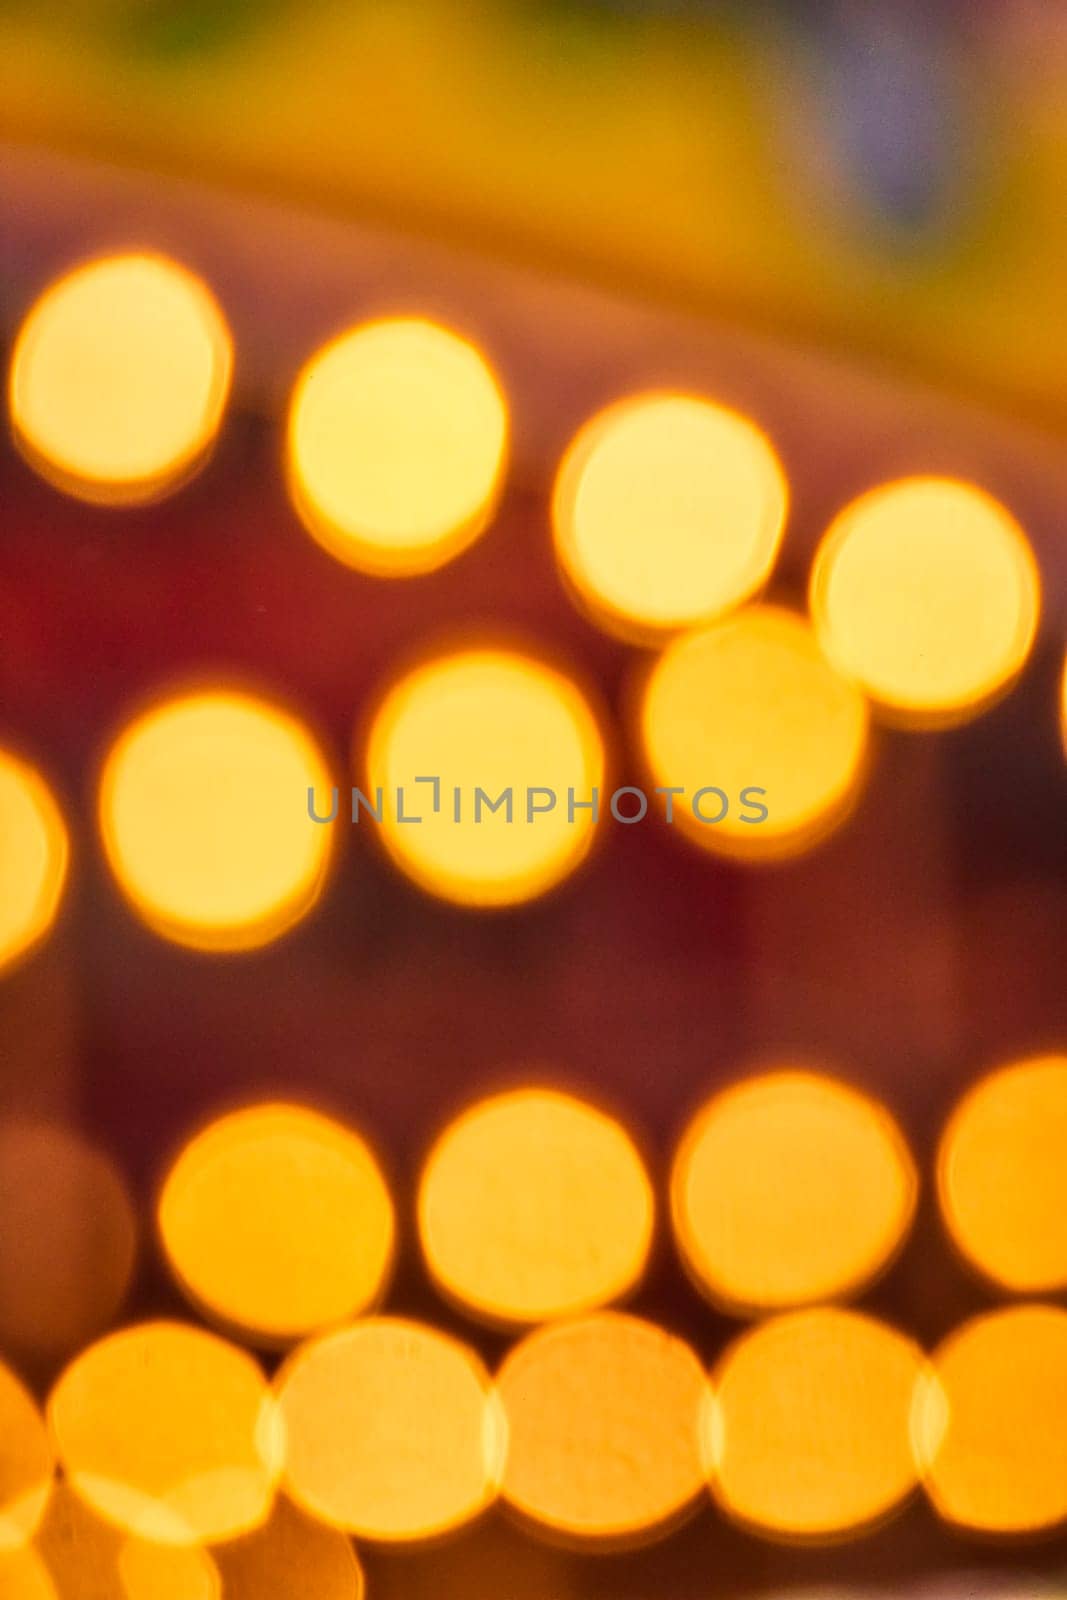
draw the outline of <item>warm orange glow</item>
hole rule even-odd
[[[0,1363],[0,1554],[20,1548],[29,1542],[43,1514],[51,1491],[54,1462],[43,1419],[31,1396],[8,1368]],[[0,1581],[0,1595],[5,1592]]]
[[[362,1312],[378,1297],[391,1262],[395,1228],[392,1201],[373,1153],[356,1133],[308,1109],[271,1103],[241,1111],[216,1120],[186,1146],[169,1173],[159,1201],[159,1227],[167,1258],[189,1297],[228,1324],[272,1342],[287,1342]]]
[[[17,443],[30,462],[57,487],[86,500],[125,503],[149,501],[177,486],[203,461],[218,432],[232,377],[232,341],[221,312],[203,282],[174,262],[152,254],[105,257],[77,268],[47,289],[24,320],[14,349],[8,399]]]
[[[252,1357],[207,1332],[178,1323],[156,1322],[125,1329],[98,1342],[73,1361],[60,1378],[49,1399],[48,1418],[59,1457],[69,1483],[100,1515],[140,1538],[177,1545],[224,1539],[259,1525],[268,1516],[281,1466],[283,1436],[264,1376]]]
[[[55,800],[37,772],[9,752],[0,750],[0,973],[31,950],[47,935],[56,917],[67,874],[69,851],[67,832]]]
[[[599,1110],[566,1094],[542,1089],[525,1089],[480,1101],[447,1127],[427,1160],[418,1195],[418,1223],[424,1254],[433,1277],[450,1297],[492,1322],[510,1324],[535,1322],[604,1304],[629,1291],[642,1275],[650,1246],[654,1215],[653,1190],[638,1151],[622,1127]]]
[[[839,1081],[804,1071],[785,1070],[735,1084],[712,1099],[690,1124],[676,1155],[671,1184],[672,1215],[679,1251],[696,1282],[721,1306],[744,1313],[776,1310],[856,1292],[873,1278],[901,1244],[914,1213],[919,1180],[906,1143],[889,1113],[880,1105]]]
[[[933,1355],[933,1378],[922,1387],[915,1402],[914,1433],[927,1491],[939,1515],[960,1527],[985,1533],[1014,1534],[1050,1529],[1067,1520],[1067,1311],[1050,1306],[1024,1305],[979,1316],[953,1332]]]
[[[268,1522],[258,1530],[214,1548],[213,1554],[222,1579],[224,1600],[293,1600],[297,1596],[312,1600],[363,1600],[364,1578],[350,1540],[343,1534],[313,1521],[280,1497]]]
[[[779,550],[788,502],[787,482],[771,445],[756,426],[740,414],[698,398],[674,394],[653,394],[622,401],[593,418],[575,438],[562,464],[555,489],[553,512],[556,553],[565,576],[594,617],[611,631],[643,642],[709,621],[750,598],[767,580]]]
[[[432,1328],[399,1318],[377,1316],[319,1338],[299,1348],[278,1373],[277,1390],[288,1441],[285,1485],[292,1499],[318,1520],[376,1542],[409,1542],[436,1537],[473,1519],[496,1497],[505,1437],[486,1373],[473,1351]]]
[[[9,1552],[0,1550],[0,1592],[6,1600],[66,1600],[66,1596],[60,1596],[43,1561],[37,1552],[28,1548]]]
[[[0,1120],[0,1346],[30,1363],[66,1356],[99,1334],[113,1320],[126,1294],[136,1257],[137,1221],[129,1190],[111,1159],[72,1128],[24,1119]]]
[[[504,473],[508,428],[506,403],[494,376],[475,347],[435,323],[413,317],[374,322],[347,332],[312,356],[298,378],[290,409],[287,448],[289,480],[294,503],[309,532],[331,554],[353,568],[385,577],[429,572],[454,557],[484,530],[495,506]]]
[[[54,1494],[38,1536],[37,1547],[62,1600],[223,1600],[218,1571],[209,1553],[197,1546],[176,1547],[127,1536],[98,1516],[63,1483]]]
[[[755,1530],[781,1539],[822,1540],[862,1531],[903,1503],[918,1481],[909,1430],[913,1394],[925,1370],[923,1354],[911,1340],[875,1319],[831,1307],[790,1313],[763,1323],[741,1337],[727,1352],[714,1375],[715,1398],[711,1413],[710,1443],[714,1494],[727,1514]]]
[[[557,1323],[528,1335],[507,1356],[496,1379],[510,1434],[503,1488],[504,1500],[533,1525],[557,1536],[612,1545],[640,1540],[666,1530],[700,1498],[706,1483],[700,1431],[709,1393],[705,1372],[689,1346],[655,1325],[622,1313],[601,1312],[580,1320]]]
[[[1067,1056],[1042,1056],[1013,1064],[987,1076],[960,1101],[943,1134],[938,1159],[938,1191],[942,1213],[954,1242],[971,1263],[1002,1288],[1021,1293],[1054,1292],[1067,1287]]]
[[[244,693],[215,688],[167,699],[131,722],[112,746],[104,766],[99,795],[99,821],[107,858],[120,887],[138,915],[159,934],[180,944],[211,950],[243,950],[270,942],[305,915],[318,898],[330,860],[332,829],[310,818],[306,792],[313,787],[319,815],[327,814],[331,779],[324,757],[304,726],[277,706]]]
[[[811,610],[823,646],[842,672],[856,680],[889,719],[914,727],[937,727],[965,721],[980,713],[1015,681],[1031,650],[1041,604],[1038,569],[1025,535],[1003,506],[973,485],[948,479],[916,478],[880,486],[848,505],[830,528],[817,554],[811,581]]]
[[[655,784],[685,789],[674,801],[673,822],[704,848],[732,857],[773,858],[802,852],[844,820],[857,798],[865,773],[869,718],[862,694],[834,671],[821,654],[813,632],[801,617],[778,607],[758,606],[671,644],[654,667],[645,686],[640,717],[640,737]],[[712,792],[698,803],[703,822],[693,812],[693,796],[710,785],[723,793],[729,805],[724,816],[720,794]],[[745,802],[749,788],[760,791],[753,801],[766,808],[767,816],[759,822]]]
[[[379,834],[398,867],[428,892],[470,906],[499,906],[522,902],[545,892],[574,870],[587,854],[597,825],[590,809],[569,810],[568,788],[582,807],[602,785],[605,761],[602,738],[594,716],[573,682],[542,662],[507,650],[473,649],[431,660],[401,679],[387,694],[375,714],[368,744],[366,793],[372,804],[381,788],[385,812]],[[511,790],[511,818],[505,803],[493,811],[489,805]],[[433,785],[416,781],[421,775],[440,779],[435,812]],[[460,820],[456,820],[455,790],[459,791]]]

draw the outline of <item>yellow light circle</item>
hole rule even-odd
[[[529,1334],[507,1355],[497,1375],[497,1387],[507,1420],[509,1445],[502,1489],[505,1502],[538,1530],[573,1541],[617,1545],[638,1542],[668,1530],[700,1499],[706,1483],[701,1427],[709,1393],[705,1372],[689,1345],[652,1323],[618,1312],[602,1312],[580,1319],[555,1323]]]
[[[780,546],[788,503],[788,485],[774,450],[762,432],[744,416],[699,398],[677,394],[652,394],[621,401],[593,418],[577,435],[563,460],[554,491],[553,520],[556,554],[567,580],[599,622],[611,631],[644,642],[709,621],[749,599],[768,579]]]
[[[505,471],[508,425],[506,402],[495,377],[479,352],[468,342],[431,321],[415,318],[379,320],[350,330],[314,354],[299,375],[291,401],[287,439],[288,476],[294,505],[311,536],[337,559],[358,570],[382,576],[405,576],[431,571],[453,558],[484,530],[495,507]]]
[[[989,1075],[967,1093],[955,1109],[943,1133],[938,1156],[938,1195],[943,1216],[953,1241],[971,1263],[1000,1287],[1017,1293],[1057,1292],[1067,1285],[1067,1056],[1052,1055],[1016,1062]]]
[[[155,932],[177,943],[206,950],[231,951],[258,947],[278,937],[311,909],[320,894],[331,856],[332,829],[311,820],[307,790],[315,790],[317,813],[322,815],[332,780],[325,759],[305,727],[278,706],[251,695],[219,688],[193,692],[166,699],[130,722],[109,749],[100,782],[98,810],[102,839],[110,868],[132,908]]]
[[[731,1345],[713,1375],[714,1401],[710,1414],[710,1450],[714,1496],[730,1517],[765,1535],[788,1540],[824,1540],[862,1532],[897,1508],[917,1485],[917,1471],[909,1432],[913,1397],[926,1368],[922,1352],[913,1341],[876,1319],[834,1307],[791,1312],[758,1325]]]
[[[9,752],[0,749],[0,974],[43,941],[55,921],[66,880],[69,860],[68,834],[58,807],[46,783],[34,769]]]
[[[282,1463],[284,1436],[264,1375],[252,1357],[214,1335],[182,1323],[156,1322],[129,1327],[94,1343],[65,1369],[48,1398],[48,1419],[57,1454],[70,1485],[100,1516],[138,1537],[164,1544],[184,1545],[226,1539],[259,1525],[269,1514]]]
[[[21,1548],[30,1541],[43,1515],[52,1487],[54,1460],[44,1421],[33,1398],[9,1369],[0,1363],[0,1554]]]
[[[1024,1534],[1050,1529],[1067,1521],[1067,1312],[1057,1307],[1030,1304],[992,1312],[973,1319],[951,1333],[932,1357],[933,1375],[916,1397],[914,1431],[926,1489],[938,1513],[949,1522],[966,1529],[991,1534]]]
[[[229,1325],[272,1342],[285,1343],[363,1312],[379,1295],[391,1264],[395,1230],[393,1206],[384,1178],[370,1148],[359,1135],[324,1116],[297,1106],[267,1103],[217,1119],[185,1146],[166,1177],[158,1205],[159,1229],[166,1256],[182,1288],[198,1304]]]
[[[680,637],[668,646],[647,678],[640,707],[640,738],[655,784],[683,789],[673,802],[673,823],[710,852],[750,859],[773,859],[803,852],[841,823],[852,810],[866,773],[869,718],[863,695],[827,663],[809,626],[800,616],[778,607],[754,606],[708,628]],[[703,789],[719,790],[729,806],[721,821],[722,801],[718,794],[697,798]],[[759,821],[757,807],[768,813]]]
[[[95,1337],[113,1320],[127,1292],[136,1260],[139,1224],[127,1183],[110,1157],[86,1139],[76,1128],[28,1118],[10,1118],[0,1122],[0,1346],[32,1365],[65,1357]]]
[[[306,1596],[308,1600],[363,1600],[364,1577],[349,1537],[314,1521],[280,1497],[264,1527],[214,1548],[213,1555],[222,1579],[224,1600],[292,1600],[296,1596]]]
[[[32,465],[62,490],[88,501],[135,503],[149,501],[176,487],[204,460],[218,432],[230,387],[233,357],[231,335],[216,302],[202,282],[178,263],[153,254],[128,254],[93,260],[58,280],[34,304],[20,328],[10,369],[9,403],[17,444]]]
[[[1035,636],[1040,606],[1040,580],[1036,562],[1023,531],[1003,506],[973,485],[948,479],[916,478],[879,486],[848,505],[832,524],[817,553],[811,580],[811,611],[825,651],[843,673],[857,681],[888,719],[915,727],[945,727],[977,716],[1010,686],[1024,666]]]
[[[714,1097],[692,1120],[678,1148],[671,1179],[672,1218],[679,1250],[696,1283],[718,1304],[744,1314],[774,1311],[859,1291],[875,1277],[901,1244],[915,1213],[918,1175],[902,1133],[883,1106],[841,1082],[806,1071],[783,1070],[735,1084]]]
[[[468,1347],[430,1327],[396,1317],[372,1317],[311,1341],[294,1352],[277,1375],[277,1394],[288,1440],[285,1485],[290,1497],[316,1520],[376,1542],[405,1543],[437,1537],[472,1520],[497,1497],[504,1444],[502,1424],[483,1365]]]
[[[614,1119],[571,1095],[543,1089],[523,1089],[479,1101],[449,1125],[433,1147],[422,1174],[418,1197],[418,1225],[424,1255],[434,1279],[452,1299],[492,1323],[518,1325],[555,1318],[604,1304],[630,1291],[643,1273],[652,1239],[655,1196],[635,1143]]]
[[[472,649],[430,660],[400,679],[381,701],[372,720],[366,755],[367,797],[373,803],[382,790],[383,821],[378,831],[388,853],[406,875],[428,892],[464,905],[486,907],[516,904],[540,895],[569,875],[587,855],[597,826],[592,810],[581,809],[603,785],[605,749],[596,719],[575,684],[542,661],[508,650]],[[505,804],[489,809],[508,790],[512,795],[511,821]],[[571,820],[569,789],[576,800]],[[418,780],[436,779],[439,787]]]

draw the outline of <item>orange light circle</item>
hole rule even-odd
[[[922,1352],[911,1339],[873,1318],[836,1308],[815,1308],[774,1317],[745,1333],[729,1348],[713,1375],[714,1399],[709,1415],[712,1491],[728,1516],[761,1534],[789,1541],[823,1541],[861,1533],[899,1507],[918,1485],[910,1432],[913,1397],[926,1369]]]
[[[309,1600],[362,1600],[365,1588],[363,1574],[350,1538],[313,1520],[282,1498],[278,1498],[269,1520],[259,1529],[215,1547],[212,1554],[221,1576],[224,1600],[293,1600],[294,1596],[307,1596]]]
[[[1067,1368],[1067,1310],[1030,1303],[992,1312],[970,1320],[950,1334],[932,1355],[932,1375],[916,1396],[913,1430],[925,1488],[939,1516],[955,1526],[976,1532],[1009,1535],[1037,1533],[1067,1523]]]
[[[251,1357],[215,1335],[181,1323],[153,1322],[127,1328],[102,1339],[78,1356],[60,1376],[48,1400],[48,1421],[59,1460],[72,1487],[98,1514],[136,1536],[163,1544],[185,1545],[227,1539],[261,1524],[269,1514],[282,1464],[284,1435],[262,1371]]]
[[[221,311],[205,285],[188,270],[162,256],[138,253],[100,258],[76,268],[46,289],[25,318],[16,340],[9,380],[9,402],[16,443],[34,467],[59,488],[84,500],[128,505],[153,500],[179,486],[205,459],[219,430],[230,388],[233,361],[232,340]]]
[[[584,1318],[555,1323],[530,1333],[508,1353],[497,1375],[497,1388],[507,1421],[508,1451],[502,1487],[503,1501],[536,1530],[580,1544],[612,1546],[641,1542],[670,1530],[698,1501],[707,1486],[701,1432],[709,1391],[706,1375],[691,1347],[654,1324],[619,1312],[600,1312]]]
[[[900,1246],[913,1219],[918,1189],[917,1172],[902,1133],[883,1106],[840,1081],[806,1071],[785,1069],[733,1084],[712,1098],[690,1123],[677,1150],[671,1178],[672,1219],[680,1253],[695,1282],[719,1305],[745,1315],[775,1311],[859,1291],[877,1275]]]
[[[327,1525],[379,1543],[409,1543],[431,1539],[464,1525],[485,1510],[497,1496],[504,1445],[502,1422],[483,1366],[470,1348],[434,1329],[399,1317],[370,1317],[310,1341],[291,1354],[276,1378],[276,1393],[287,1436],[285,1486],[291,1498],[306,1512]]]
[[[8,751],[0,750],[0,974],[30,952],[48,935],[57,915],[67,876],[70,850],[67,831],[58,807],[47,785],[35,770]]]
[[[673,804],[673,823],[692,840],[715,854],[754,860],[780,858],[804,852],[841,824],[853,810],[867,771],[869,720],[864,696],[827,662],[806,620],[783,608],[753,605],[713,626],[679,637],[667,647],[647,677],[640,705],[639,738],[655,785],[681,789]]]
[[[167,1258],[185,1293],[223,1322],[273,1343],[286,1343],[365,1311],[379,1296],[391,1265],[396,1229],[390,1193],[371,1149],[357,1133],[299,1105],[267,1104],[240,1110],[213,1122],[186,1145],[167,1175],[158,1203],[159,1230]]]
[[[0,1554],[19,1549],[29,1543],[44,1513],[52,1488],[54,1461],[44,1421],[32,1397],[12,1372],[0,1363]]]
[[[306,796],[313,789],[319,808],[332,783],[327,763],[305,726],[273,703],[242,692],[219,688],[173,695],[128,723],[108,752],[99,786],[98,817],[106,858],[120,888],[137,915],[160,936],[200,950],[232,951],[256,948],[276,939],[309,912],[321,893],[332,855],[333,829],[312,821]]]
[[[553,523],[556,555],[565,577],[598,622],[611,632],[650,643],[680,629],[701,625],[746,601],[766,582],[778,553],[788,504],[788,487],[780,463],[764,434],[746,417],[701,398],[679,394],[651,394],[620,401],[594,417],[574,438],[560,467],[553,498]]]
[[[520,1325],[587,1310],[622,1296],[640,1279],[649,1254],[654,1220],[654,1194],[638,1150],[619,1123],[589,1104],[558,1091],[528,1088],[495,1096],[472,1105],[446,1128],[432,1149],[423,1170],[418,1193],[418,1225],[424,1256],[436,1282],[465,1308],[495,1324]]]

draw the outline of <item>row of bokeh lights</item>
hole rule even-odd
[[[429,1276],[454,1310],[515,1338],[492,1377],[473,1347],[431,1325],[380,1311],[397,1242],[393,1199],[378,1159],[362,1133],[309,1108],[270,1102],[229,1112],[193,1134],[163,1177],[155,1214],[159,1246],[185,1297],[222,1332],[169,1319],[109,1331],[134,1267],[136,1221],[122,1179],[100,1153],[70,1134],[11,1124],[0,1131],[7,1194],[1,1228],[24,1243],[0,1259],[0,1343],[61,1366],[43,1416],[12,1370],[0,1366],[0,1591],[16,1600],[54,1591],[32,1585],[93,1539],[135,1575],[115,1594],[212,1596],[227,1564],[226,1596],[250,1594],[239,1574],[277,1560],[335,1563],[343,1595],[359,1593],[359,1569],[335,1541],[412,1545],[466,1526],[499,1499],[532,1533],[594,1551],[664,1537],[710,1493],[725,1516],[765,1538],[818,1542],[863,1534],[900,1508],[920,1485],[947,1524],[980,1534],[1035,1534],[1067,1522],[1067,1310],[1031,1297],[1067,1290],[1067,1056],[1044,1056],[1000,1067],[966,1092],[944,1127],[936,1167],[938,1203],[951,1240],[972,1268],[1016,1302],[958,1325],[929,1357],[905,1331],[842,1303],[867,1289],[905,1244],[920,1181],[904,1135],[885,1107],[840,1079],[798,1067],[767,1071],[720,1089],[688,1123],[671,1163],[669,1213],[677,1251],[693,1283],[719,1310],[751,1321],[708,1370],[693,1346],[652,1321],[611,1307],[641,1282],[655,1229],[656,1192],[637,1142],[607,1111],[557,1089],[531,1086],[478,1100],[445,1126],[424,1160],[416,1198],[419,1241]],[[90,1261],[86,1237],[48,1207],[57,1188],[94,1215]],[[273,1376],[239,1343],[285,1354]],[[64,1576],[60,1595],[90,1593]]]
[[[658,818],[704,849],[736,859],[774,859],[806,851],[849,816],[871,765],[871,721],[935,729],[977,716],[1013,685],[1038,630],[1041,580],[1027,538],[1006,509],[978,487],[951,479],[917,478],[878,486],[842,509],[821,543],[810,575],[810,617],[757,600],[778,558],[788,515],[788,481],[769,441],[750,420],[698,396],[651,393],[612,404],[578,431],[557,473],[550,520],[563,585],[595,624],[640,647],[630,738]],[[519,904],[558,885],[586,858],[617,794],[619,825],[644,819],[645,790],[614,790],[616,755],[605,711],[563,664],[507,646],[477,642],[420,660],[384,688],[354,737],[351,779],[382,818],[372,831],[397,866],[425,891],[470,907]],[[176,942],[219,951],[262,946],[296,923],[319,899],[348,816],[349,790],[304,717],[260,687],[218,683],[169,688],[129,717],[106,751],[98,797],[99,832],[118,886],[144,922]],[[295,382],[284,445],[291,500],[306,530],[337,559],[378,578],[411,577],[447,562],[488,529],[506,477],[509,425],[505,394],[481,353],[453,331],[408,317],[361,324],[313,354]],[[26,315],[13,351],[8,397],[15,439],[26,458],[63,492],[106,503],[139,503],[175,490],[206,459],[223,419],[234,364],[230,330],[206,285],[159,255],[93,260],[50,286]],[[39,773],[12,751],[0,752],[0,806],[5,844],[0,866],[0,965],[32,949],[54,921],[67,871],[68,830]],[[432,812],[413,828],[403,821],[427,773],[439,780]],[[474,807],[476,787],[490,802],[512,789],[517,813]],[[533,816],[523,814],[531,787],[556,796]],[[329,829],[309,820],[304,797],[312,790],[318,815],[339,814]]]

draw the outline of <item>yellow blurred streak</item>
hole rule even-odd
[[[8,751],[0,750],[0,974],[29,952],[48,934],[55,920],[66,879],[69,856],[69,841],[63,819],[49,788],[35,770]]]
[[[676,1154],[671,1181],[672,1218],[680,1255],[698,1286],[725,1308],[745,1314],[777,1310],[857,1292],[872,1280],[901,1245],[914,1215],[919,1178],[904,1137],[885,1107],[840,1081],[803,1070],[782,1070],[733,1085],[710,1100],[689,1125]]]
[[[913,728],[948,727],[974,718],[1006,692],[1022,670],[1032,647],[1039,617],[1041,585],[1036,561],[1023,531],[1000,503],[973,485],[949,479],[915,478],[880,486],[851,503],[838,515],[817,551],[809,592],[813,619],[824,649],[842,672],[858,682],[887,720]]]
[[[802,853],[842,823],[852,810],[866,774],[869,718],[863,695],[828,664],[806,620],[783,608],[756,605],[709,628],[683,636],[668,646],[646,680],[640,710],[640,739],[655,783],[686,790],[674,802],[674,823],[699,845],[720,854],[751,859],[774,859]],[[694,796],[709,785],[726,795],[730,807],[721,821],[702,822],[693,813]],[[769,813],[759,822],[742,805],[749,788],[760,791],[755,798]],[[723,802],[717,794],[699,803],[702,816],[719,815]]]
[[[363,1574],[350,1541],[344,1534],[313,1521],[280,1497],[268,1521],[261,1529],[216,1547],[212,1553],[221,1575],[225,1600],[293,1600],[294,1595],[309,1600],[361,1600],[364,1592]]]
[[[54,1459],[43,1419],[34,1400],[16,1376],[0,1363],[0,1553],[18,1549],[29,1542],[45,1510],[53,1483]]]
[[[166,1544],[184,1545],[230,1537],[261,1524],[269,1513],[282,1464],[283,1432],[263,1374],[251,1356],[211,1334],[179,1323],[153,1322],[125,1329],[93,1345],[66,1368],[48,1400],[49,1425],[68,1482],[100,1515],[138,1537]]]
[[[544,662],[513,651],[486,648],[466,650],[429,660],[400,679],[386,694],[374,714],[366,754],[367,797],[374,804],[379,787],[383,792],[382,842],[400,869],[427,892],[464,905],[486,907],[516,904],[546,892],[575,870],[590,850],[597,824],[587,804],[603,783],[605,756],[602,736],[592,711],[574,683]],[[488,808],[511,789],[514,809]],[[428,776],[439,780],[437,811],[432,785],[416,781]],[[568,790],[573,788],[576,807],[571,821]],[[554,804],[546,796],[527,793],[539,789],[553,792]],[[455,820],[458,789],[460,820]]]
[[[527,1088],[479,1101],[449,1125],[433,1147],[423,1171],[418,1198],[418,1224],[423,1251],[432,1276],[449,1297],[495,1324],[520,1325],[589,1309],[617,1298],[633,1288],[643,1273],[651,1242],[655,1211],[652,1186],[637,1148],[619,1123],[590,1104],[555,1090]]]
[[[785,1314],[748,1331],[729,1348],[713,1375],[714,1401],[709,1417],[713,1493],[727,1515],[759,1533],[791,1541],[824,1541],[862,1532],[897,1508],[917,1485],[917,1470],[909,1434],[913,1396],[926,1368],[922,1351],[913,1341],[875,1318],[835,1308],[819,1308]]]
[[[35,1545],[62,1600],[222,1600],[219,1574],[209,1554],[198,1546],[176,1547],[128,1537],[102,1519],[65,1484],[57,1486]]]
[[[9,401],[16,442],[33,467],[60,489],[85,500],[119,504],[148,502],[174,489],[203,462],[218,432],[230,387],[233,360],[231,335],[214,298],[198,278],[173,261],[150,253],[103,257],[82,265],[50,286],[28,313],[17,338],[10,372]]]
[[[492,372],[474,346],[433,322],[415,318],[381,320],[350,330],[314,354],[299,375],[291,402],[287,434],[287,466],[291,497],[305,527],[323,548],[350,567],[379,576],[409,576],[439,568],[472,543],[488,524],[500,493],[506,464],[508,424],[506,401]]]
[[[694,396],[652,393],[622,401],[593,418],[574,439],[559,470],[553,504],[555,548],[564,576],[595,619],[610,631],[637,642],[653,642],[670,632],[707,622],[747,600],[766,583],[777,557],[787,512],[788,486],[781,466],[766,436],[744,416]]]
[[[964,1256],[999,1287],[1018,1293],[1054,1292],[1067,1287],[1067,1056],[1055,1055],[1023,1060],[991,1073],[968,1092],[954,1110],[941,1139],[937,1169],[939,1201],[947,1228]]]
[[[73,1128],[16,1118],[0,1122],[0,1346],[35,1364],[67,1355],[100,1333],[117,1313],[129,1286],[137,1251],[138,1223],[128,1187],[112,1160]]]
[[[509,1445],[503,1483],[503,1500],[536,1529],[569,1542],[619,1546],[642,1542],[669,1530],[697,1503],[707,1483],[700,1431],[710,1392],[705,1372],[689,1345],[652,1323],[618,1312],[599,1312],[585,1318],[557,1323],[529,1334],[505,1357],[496,1382],[507,1421]]]
[[[940,1515],[958,1527],[990,1534],[1025,1534],[1053,1528],[1067,1519],[1067,1312],[1057,1307],[1032,1304],[986,1313],[957,1328],[932,1355],[933,1374],[916,1396],[913,1423],[916,1448],[929,1498]]]
[[[322,1115],[298,1106],[270,1103],[235,1112],[212,1123],[186,1145],[169,1172],[159,1200],[158,1223],[166,1256],[182,1288],[196,1303],[227,1324],[271,1342],[285,1343],[361,1313],[379,1296],[392,1261],[395,1227],[392,1200],[372,1151],[358,1134]]]
[[[277,938],[310,911],[321,893],[331,857],[333,830],[310,817],[307,791],[314,788],[318,813],[322,814],[332,781],[325,759],[306,727],[276,704],[236,690],[214,688],[168,697],[128,723],[109,750],[101,777],[98,804],[99,825],[107,859],[118,884],[133,909],[156,933],[179,944],[212,951],[243,950],[261,946]]]
[[[404,1543],[434,1538],[469,1522],[491,1503],[498,1491],[504,1445],[502,1422],[485,1370],[472,1350],[433,1328],[401,1318],[375,1316],[301,1346],[282,1367],[275,1384],[288,1441],[285,1488],[294,1501],[318,1520],[373,1541]]]
[[[65,1596],[60,1595],[52,1581],[46,1566],[36,1551],[29,1549],[21,1549],[16,1551],[0,1551],[0,1592],[6,1600],[66,1600]]]

